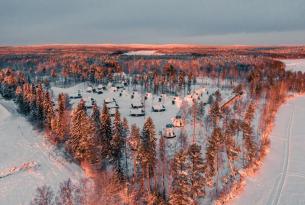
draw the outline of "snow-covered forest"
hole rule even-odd
[[[11,128],[10,132],[14,134],[14,129],[24,129],[25,135],[34,135],[38,138],[22,138],[39,142],[39,153],[33,152],[31,161],[28,157],[21,158],[16,166],[9,163],[0,166],[0,181],[15,177],[22,172],[36,172],[35,170],[52,168],[54,164],[63,168],[53,169],[50,179],[34,184],[36,191],[30,195],[29,204],[164,204],[176,205],[193,204],[224,204],[236,196],[243,189],[245,179],[260,169],[270,145],[270,137],[276,112],[289,96],[305,93],[305,73],[299,70],[285,70],[285,62],[274,58],[285,54],[280,52],[271,54],[242,51],[208,51],[209,55],[190,53],[169,53],[165,51],[155,52],[146,51],[146,55],[122,52],[123,49],[109,53],[52,51],[23,54],[7,54],[0,56],[0,92],[3,99],[0,99],[0,114],[14,112],[14,118],[6,116],[0,119],[10,119],[10,125],[0,124]],[[0,135],[0,142],[10,149],[4,136]],[[7,195],[2,203],[8,203],[11,199]],[[55,157],[47,157],[42,149],[46,149],[48,154]],[[44,162],[51,159],[57,162],[52,164]],[[40,180],[30,176],[29,181]],[[21,128],[20,125],[34,128]],[[3,153],[10,155],[9,151]],[[30,144],[26,141],[21,143]]]

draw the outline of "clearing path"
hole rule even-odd
[[[29,204],[34,194],[37,187],[45,184],[52,186],[55,191],[58,187],[58,184],[66,179],[71,178],[72,181],[80,179],[83,175],[82,171],[78,165],[66,161],[62,155],[61,151],[55,149],[53,145],[49,144],[42,134],[33,129],[32,125],[22,116],[16,112],[16,108],[13,102],[0,99],[0,204],[20,205]]]

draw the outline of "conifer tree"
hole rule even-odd
[[[248,107],[246,112],[245,115],[244,121],[241,123],[241,127],[243,134],[244,145],[243,154],[243,158],[244,166],[246,167],[254,161],[256,157],[257,153],[257,147],[255,142],[254,137],[253,129],[251,125],[254,115],[255,110],[254,105],[255,107],[254,102],[251,102]]]
[[[236,160],[240,151],[240,149],[236,143],[234,137],[237,133],[238,129],[238,124],[236,120],[229,120],[228,125],[225,130],[224,135],[225,143],[225,149],[228,159],[228,161],[231,172],[235,172],[234,171],[233,163],[235,159]]]
[[[221,129],[217,127],[215,127],[209,139],[208,140],[206,152],[206,157],[207,167],[206,176],[207,182],[210,186],[213,185],[213,178],[217,173],[218,175],[219,160],[219,156],[220,146],[222,142],[223,139]],[[217,191],[217,180],[219,179],[216,179],[216,193]]]
[[[122,124],[123,128],[122,137],[123,137],[124,145],[124,151],[125,167],[125,172],[128,180],[129,174],[128,163],[128,159],[127,144],[127,140],[129,133],[129,127],[127,119],[124,116]]]
[[[164,199],[166,194],[165,183],[165,174],[166,158],[166,153],[165,142],[164,137],[161,136],[159,140],[159,159],[161,164],[162,180],[162,190],[161,192],[163,196]]]
[[[107,107],[105,103],[104,103],[101,116],[100,118],[101,124],[101,133],[99,141],[101,146],[101,152],[102,158],[105,158],[111,155],[110,151],[111,146],[110,144],[112,137],[112,125],[110,115]]]
[[[190,190],[191,196],[193,201],[197,201],[199,198],[204,196],[205,192],[206,178],[205,179],[206,164],[203,159],[201,155],[201,148],[200,146],[196,144],[192,144],[189,148],[187,152],[190,166],[188,171],[190,180],[191,192]]]
[[[187,156],[185,152],[182,150],[175,154],[175,155],[171,165],[171,174],[173,179],[171,192],[169,198],[169,204],[172,205],[189,205],[194,203],[191,196],[191,186],[190,181],[188,178],[188,170],[190,169],[190,165],[187,160]]]
[[[143,171],[145,170],[148,179],[150,182],[150,178],[151,174],[156,174],[154,173],[156,162],[156,140],[155,127],[151,117],[148,117],[144,124],[142,131],[140,148],[139,152],[138,157],[141,163]]]
[[[216,101],[211,105],[210,109],[209,114],[211,118],[213,127],[216,127],[219,121],[221,116],[220,109],[218,101]]]
[[[74,110],[73,110],[71,118],[71,122],[70,135],[69,139],[67,140],[67,144],[68,148],[74,157],[81,162],[85,162],[94,163],[97,161],[96,151],[96,147],[95,130],[94,124],[91,119],[87,115],[85,109],[85,102],[82,100]]]
[[[137,162],[139,158],[138,156],[139,152],[141,136],[140,135],[140,129],[135,125],[137,124],[132,124],[131,129],[130,135],[128,141],[128,143],[133,155],[133,173],[134,181],[137,175]]]
[[[114,165],[116,173],[117,173],[120,180],[124,179],[124,175],[122,166],[121,162],[122,162],[123,153],[124,149],[123,130],[123,126],[120,118],[120,114],[117,108],[114,118],[113,129],[112,134],[113,132],[113,134],[111,142],[111,160]]]
[[[49,92],[46,92],[43,100],[43,108],[44,122],[45,126],[47,129],[51,129],[51,122],[54,115],[54,112],[52,103],[51,98]]]

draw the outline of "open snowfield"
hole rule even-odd
[[[305,161],[304,159],[305,151],[304,147],[305,143],[305,131],[304,127],[305,117],[305,96],[299,96],[289,100],[282,106],[277,114],[274,127],[270,137],[271,141],[270,151],[267,155],[262,166],[256,175],[247,179],[245,189],[238,198],[234,200],[231,204],[238,205],[285,205],[289,204],[298,205],[305,204]],[[305,72],[305,60],[287,60],[283,61],[287,64],[287,70],[301,71]]]
[[[159,53],[155,50],[139,50],[137,51],[131,51],[123,54],[126,55],[132,55],[130,56],[134,55],[136,56],[139,55],[144,56],[159,55],[165,55],[161,53]]]
[[[27,122],[27,120],[16,112],[16,108],[13,102],[0,99],[0,184],[0,205],[18,205],[29,204],[29,203],[34,195],[37,187],[45,184],[52,186],[55,191],[58,187],[58,184],[66,179],[71,178],[72,181],[80,179],[83,175],[81,170],[78,165],[68,162],[61,156],[61,152],[57,150],[44,139],[43,135],[34,130],[33,129],[31,124]]]
[[[286,64],[286,70],[297,71],[295,72],[300,71],[305,72],[305,59],[296,59],[292,60],[280,60]]]

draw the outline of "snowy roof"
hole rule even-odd
[[[159,110],[165,109],[165,106],[161,104],[156,104],[152,106],[154,108],[152,109]]]
[[[105,101],[107,103],[115,102],[115,99],[113,98],[106,98]]]
[[[103,89],[105,86],[101,84],[99,84],[97,88],[99,89]]]
[[[143,107],[143,103],[142,103],[138,101],[134,102],[133,102],[130,104],[134,107]]]
[[[87,87],[86,91],[87,90],[88,91],[92,91],[93,89],[91,86]]]

